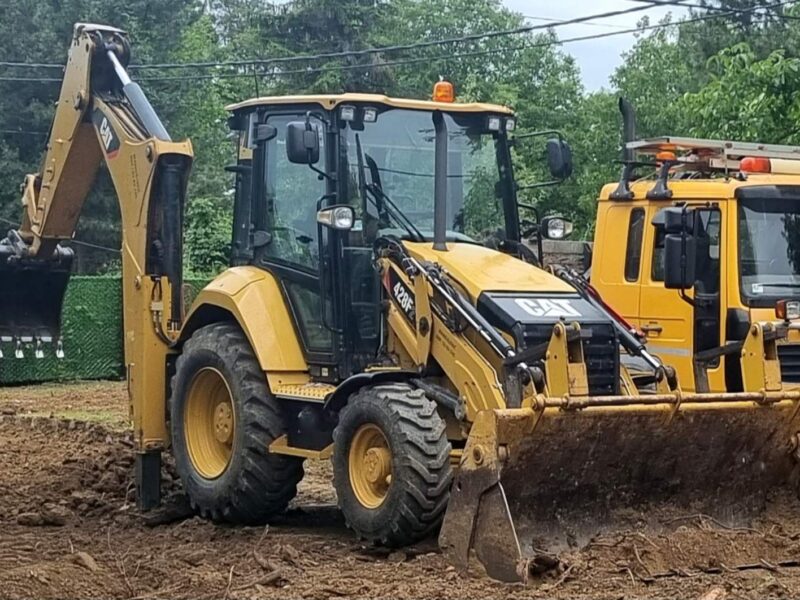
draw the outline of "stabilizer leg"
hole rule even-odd
[[[161,502],[161,451],[157,449],[141,452],[137,452],[135,458],[135,475],[137,506],[140,511],[148,511],[160,506]]]

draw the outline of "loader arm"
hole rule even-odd
[[[159,452],[168,442],[165,420],[166,358],[182,320],[182,226],[186,184],[193,157],[190,141],[172,142],[140,87],[131,81],[125,70],[130,54],[126,34],[116,28],[77,23],[41,171],[26,177],[23,189],[23,216],[20,228],[0,243],[0,282],[18,283],[17,290],[2,286],[0,335],[20,343],[60,340],[59,319],[72,253],[58,242],[71,239],[99,167],[105,162],[115,188],[121,213],[125,361],[137,457],[137,481],[158,485]],[[141,505],[148,506],[158,496],[157,488],[137,490]]]

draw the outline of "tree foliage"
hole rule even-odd
[[[495,102],[515,107],[522,131],[561,130],[572,144],[576,168],[572,178],[560,186],[521,192],[521,200],[537,205],[541,212],[559,212],[572,218],[580,235],[590,236],[599,187],[617,177],[621,136],[616,97],[626,95],[638,109],[640,135],[697,135],[800,144],[800,99],[800,6],[778,6],[771,0],[700,0],[684,21],[664,21],[659,28],[643,30],[605,90],[588,92],[582,88],[580,73],[567,48],[557,45],[557,30],[538,30],[436,46],[342,57],[338,53],[518,28],[527,22],[499,0],[300,0],[274,4],[260,0],[18,0],[0,5],[0,60],[33,63],[63,63],[74,21],[107,22],[131,32],[135,63],[200,63],[264,58],[289,62],[220,68],[193,67],[134,71],[174,138],[191,137],[196,155],[187,207],[186,264],[193,271],[217,270],[225,264],[230,236],[232,176],[222,168],[234,160],[234,147],[227,137],[225,105],[256,95],[359,91],[428,98],[433,82],[442,76],[454,82],[461,100]],[[56,81],[4,81],[1,77],[58,78],[59,71],[38,67],[0,69],[0,220],[19,221],[19,184],[24,174],[38,167],[59,87]],[[119,248],[118,210],[112,187],[103,171],[79,224],[78,237],[101,246]],[[514,155],[520,184],[545,180],[542,138],[519,143]],[[113,254],[81,248],[83,268],[90,270],[113,263]],[[493,199],[486,197],[487,220],[493,215]],[[305,57],[317,54],[333,54],[314,61]]]

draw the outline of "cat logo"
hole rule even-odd
[[[570,300],[562,299],[543,299],[521,298],[515,300],[516,304],[527,313],[535,317],[550,317],[554,318],[569,317],[582,317],[581,313],[572,306]]]
[[[114,159],[118,153],[120,146],[119,140],[107,116],[99,109],[95,109],[92,116],[92,119],[97,131],[101,143],[108,159]]]
[[[107,118],[103,117],[100,127],[100,135],[103,141],[104,147],[106,151],[108,151],[113,141],[113,134]]]

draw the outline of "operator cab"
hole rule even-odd
[[[374,362],[382,341],[381,286],[374,264],[374,245],[380,238],[392,238],[407,242],[432,243],[437,250],[452,244],[484,245],[534,261],[537,256],[520,241],[526,237],[555,235],[570,228],[565,220],[527,220],[522,230],[511,158],[510,135],[517,123],[509,108],[491,104],[453,102],[451,84],[439,82],[432,101],[401,99],[369,94],[263,97],[232,105],[229,124],[239,137],[239,161],[227,169],[236,173],[232,265],[256,265],[277,275],[293,315],[314,379],[337,382]],[[548,160],[556,179],[566,178],[571,170],[569,147],[560,139],[547,141]]]

